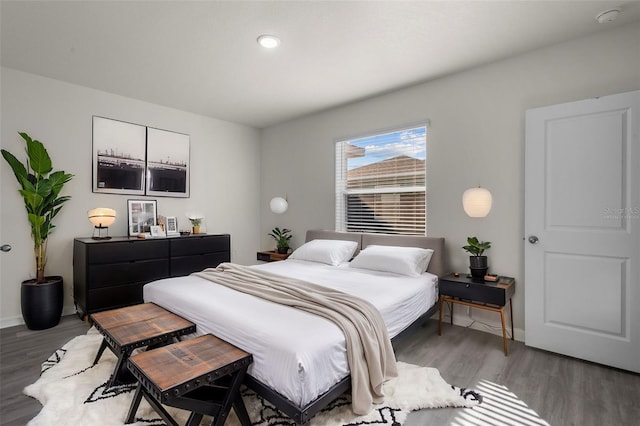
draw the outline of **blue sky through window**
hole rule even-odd
[[[356,168],[402,155],[410,156],[422,160],[426,159],[426,127],[415,128],[367,137],[348,141],[348,143],[354,146],[365,148],[365,155],[362,157],[348,159],[348,171]]]

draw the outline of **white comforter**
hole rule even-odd
[[[328,320],[302,311],[283,306],[220,286],[202,278],[188,276],[157,281],[144,286],[144,301],[155,303],[197,324],[197,334],[211,333],[253,354],[254,362],[250,367],[248,373],[301,407],[312,401],[349,374],[344,336],[338,327]],[[357,296],[369,301],[380,310],[391,337],[395,336],[435,304],[437,277],[427,273],[417,278],[352,268],[346,265],[335,267],[317,263],[297,260],[287,260],[254,266],[279,274],[312,282]]]

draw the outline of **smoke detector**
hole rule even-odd
[[[609,9],[604,11],[600,13],[596,16],[596,21],[601,24],[605,23],[612,22],[616,19],[621,11],[620,9],[614,8],[613,9]]]

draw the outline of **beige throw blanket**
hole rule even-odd
[[[352,410],[357,414],[362,415],[370,413],[374,403],[382,403],[384,399],[382,384],[387,380],[397,376],[396,360],[386,327],[377,309],[367,301],[323,286],[258,270],[248,267],[224,262],[216,268],[209,268],[193,275],[198,276],[241,292],[319,315],[332,321],[341,328],[346,338],[347,356],[351,375],[352,397]]]

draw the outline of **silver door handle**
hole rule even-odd
[[[8,252],[12,249],[11,245],[7,244],[3,244],[5,245],[0,246],[0,250],[3,252]]]
[[[529,243],[534,244],[538,243],[539,240],[537,236],[533,235],[532,235],[528,237],[528,239]]]

